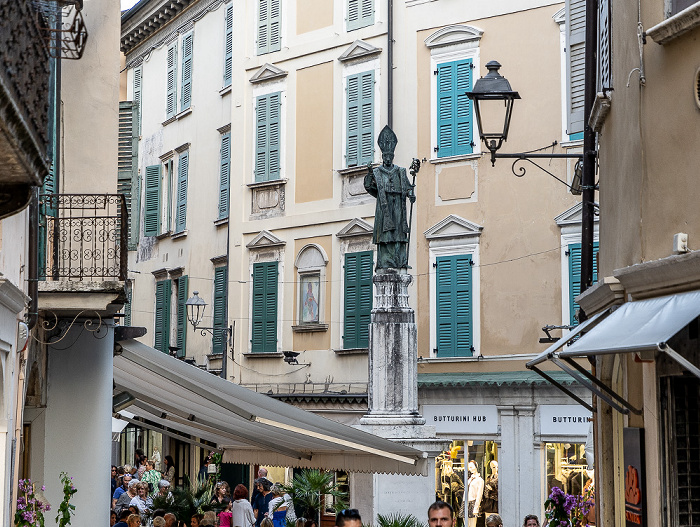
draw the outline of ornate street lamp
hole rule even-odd
[[[188,320],[193,327],[194,332],[199,330],[202,336],[204,336],[208,333],[213,336],[217,336],[217,332],[221,338],[230,341],[233,334],[233,326],[217,328],[211,327],[204,327],[200,326],[205,310],[208,304],[200,297],[198,291],[194,291],[192,296],[185,303]]]
[[[497,158],[504,158],[515,159],[511,168],[514,175],[521,177],[525,175],[526,171],[521,165],[516,173],[516,164],[520,161],[527,161],[567,186],[573,194],[580,194],[582,186],[575,181],[571,185],[536,163],[533,159],[578,159],[577,168],[582,164],[583,154],[549,154],[528,152],[516,153],[496,153],[507,139],[510,126],[514,100],[521,98],[518,92],[513,90],[508,80],[499,73],[501,65],[496,61],[489,61],[486,66],[488,70],[487,75],[477,80],[472,91],[465,94],[474,102],[477,123],[480,137],[490,152],[490,157],[493,167]],[[555,141],[547,148],[557,145]]]

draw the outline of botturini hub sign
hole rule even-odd
[[[423,414],[427,425],[435,426],[437,433],[461,433],[482,434],[494,434],[498,432],[498,410],[496,405],[423,405]]]

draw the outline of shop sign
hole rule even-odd
[[[644,486],[645,477],[643,462],[644,458],[644,444],[643,437],[644,428],[623,428],[623,435],[625,478],[625,515],[627,527],[646,527]]]
[[[539,405],[540,417],[540,433],[544,435],[567,436],[587,436],[589,429],[589,423],[592,416],[591,412],[579,405]]]
[[[423,414],[427,425],[436,426],[436,433],[479,434],[498,434],[498,410],[496,405],[423,405]]]

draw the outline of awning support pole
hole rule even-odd
[[[581,405],[593,413],[596,412],[596,409],[582,399],[576,395],[570,390],[557,381],[547,374],[535,366],[529,366],[529,370],[530,369],[534,371],[555,386],[568,395]]]
[[[694,375],[700,379],[700,369],[685,358],[666,344],[663,343],[658,346],[659,350],[667,355]]]
[[[558,359],[553,357],[552,362],[575,378],[584,386],[603,400],[613,408],[624,415],[628,415],[631,409],[635,414],[639,412],[622,398],[595,378],[591,379],[592,376],[586,371],[584,375],[579,371],[568,366]],[[620,406],[616,401],[621,403],[625,406]]]

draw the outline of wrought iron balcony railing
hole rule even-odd
[[[40,249],[39,253],[40,277],[46,280],[90,281],[111,280],[125,281],[127,277],[127,257],[128,213],[124,196],[120,194],[41,194],[40,199]]]

